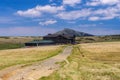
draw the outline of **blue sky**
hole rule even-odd
[[[74,29],[78,31],[89,33],[96,35],[103,35],[116,34],[120,34],[120,0],[0,0],[0,36],[38,36],[45,35],[49,33],[53,33],[57,31],[61,30],[65,28],[69,28]]]

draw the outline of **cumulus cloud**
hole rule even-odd
[[[92,0],[89,2],[87,2],[87,5],[92,6],[105,5],[112,5],[116,4],[120,2],[120,0]]]
[[[101,3],[98,1],[93,1],[91,2],[87,2],[86,5],[89,6],[97,6]]]
[[[50,20],[43,22],[39,22],[40,25],[49,25],[57,23],[57,21],[55,20]]]
[[[93,15],[89,17],[89,20],[95,21],[98,20],[108,20],[113,19],[119,17],[120,17],[120,6],[118,5],[117,5],[113,7],[109,7],[105,9],[100,9],[92,11],[94,13],[90,15]]]
[[[58,14],[57,13],[57,17],[62,18],[60,19],[70,20],[74,20],[79,18],[83,18],[89,16],[91,14],[91,10],[89,9],[81,9],[83,10],[78,10],[67,12],[62,12]]]
[[[29,9],[25,11],[20,10],[18,11],[17,12],[18,15],[26,17],[39,17],[44,13],[56,13],[65,9],[64,8],[63,6],[57,6],[59,7],[47,5],[45,6],[38,6],[40,5],[36,6],[35,8]]]
[[[96,16],[91,16],[93,17],[89,17],[89,20],[94,21],[96,21],[100,19],[100,18]]]
[[[79,10],[70,11],[68,12],[69,11],[63,12],[59,12],[61,13],[57,14],[57,18],[58,17],[62,19],[69,20],[84,19],[93,21],[102,20],[108,20],[116,18],[120,18],[120,5],[117,4],[113,6],[107,6],[109,7],[98,9],[100,8],[96,9],[92,8],[84,9],[86,8]]]
[[[112,5],[113,4],[117,4],[120,0],[100,0],[100,2],[104,4],[108,4]]]
[[[60,6],[53,6],[49,5],[43,6],[39,6],[39,5],[33,8],[23,11],[21,10],[17,11],[17,14],[21,16],[28,17],[39,17],[43,16],[44,13],[47,14],[45,13],[49,14],[53,14],[52,17],[56,17],[61,19],[68,20],[84,19],[92,21],[103,20],[107,20],[116,18],[120,18],[120,0],[92,0],[87,2],[87,6],[88,5],[93,7],[90,7],[86,6],[89,8],[76,9],[67,11],[67,9],[64,5],[68,5],[73,6],[77,4],[81,3],[81,0],[63,0],[63,5]],[[95,8],[97,7],[94,7],[98,5],[107,5],[107,6],[100,8],[101,7]],[[45,22],[40,22],[41,26],[42,24],[45,25],[47,25],[47,23],[45,24]]]
[[[63,0],[63,4],[66,5],[75,6],[77,4],[81,3],[81,0]]]
[[[36,17],[41,16],[41,13],[39,11],[32,9],[28,9],[30,10],[24,11],[21,10],[17,11],[17,13],[18,15],[26,17]]]

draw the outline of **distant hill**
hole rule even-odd
[[[73,29],[66,28],[63,30],[59,31],[53,34],[57,34],[62,35],[62,34],[69,35],[76,35],[74,36],[79,37],[90,36],[94,36],[94,35],[86,33],[73,30]]]
[[[116,41],[120,41],[120,35],[119,34],[117,35],[111,35],[101,36],[97,36],[83,37],[79,37],[76,39],[78,43],[89,43],[93,42],[91,43],[96,42],[109,42]]]

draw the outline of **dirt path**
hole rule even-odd
[[[54,71],[60,68],[58,67],[61,65],[56,64],[56,62],[60,62],[66,60],[66,59],[70,54],[72,50],[72,47],[70,46],[68,47],[66,47],[63,52],[58,55],[43,61],[44,62],[39,62],[30,66],[26,67],[23,67],[23,68],[19,66],[12,67],[5,70],[0,71],[0,80],[36,80],[44,76],[48,76],[49,75]]]

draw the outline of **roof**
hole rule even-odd
[[[27,42],[28,43],[44,43],[42,44],[47,43],[54,43],[54,41],[50,40],[33,40],[35,41]]]

